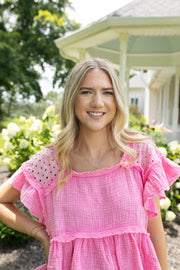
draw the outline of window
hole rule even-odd
[[[138,98],[131,98],[131,105],[133,105],[138,106],[139,100]]]

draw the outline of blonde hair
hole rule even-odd
[[[109,129],[111,133],[113,140],[119,149],[123,152],[129,154],[132,158],[131,162],[134,162],[136,158],[136,152],[131,148],[126,145],[128,142],[141,141],[144,137],[139,138],[131,135],[138,133],[136,132],[125,129],[126,124],[128,119],[128,108],[125,99],[122,87],[121,87],[119,79],[116,73],[111,66],[101,59],[97,58],[92,60],[88,60],[78,63],[72,70],[68,78],[64,92],[62,103],[61,114],[61,126],[62,130],[59,135],[55,143],[57,157],[61,165],[61,171],[59,176],[58,187],[58,193],[61,188],[66,182],[71,172],[71,168],[69,160],[69,154],[74,144],[74,142],[78,135],[78,121],[75,114],[74,110],[76,98],[81,84],[87,72],[93,69],[99,69],[104,71],[108,75],[111,80],[113,86],[117,109],[116,114],[113,120],[110,124]]]

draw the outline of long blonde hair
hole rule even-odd
[[[113,139],[115,143],[120,150],[130,155],[132,158],[131,162],[134,162],[136,158],[136,152],[131,148],[127,146],[127,142],[141,141],[142,139],[131,135],[138,133],[125,129],[125,126],[128,120],[128,108],[125,99],[122,87],[121,87],[119,79],[116,73],[111,66],[101,59],[97,58],[92,60],[88,60],[78,63],[72,70],[68,78],[64,92],[62,103],[61,112],[61,126],[62,130],[59,135],[55,143],[57,157],[61,165],[61,169],[59,177],[58,188],[58,193],[61,188],[66,182],[71,172],[71,168],[69,160],[69,154],[74,144],[75,139],[77,138],[79,129],[78,126],[78,121],[75,114],[74,110],[76,98],[82,82],[87,72],[93,69],[99,69],[104,71],[108,75],[111,80],[113,86],[117,109],[116,114],[113,120],[110,124],[109,128]]]

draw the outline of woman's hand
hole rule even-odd
[[[42,242],[41,240],[41,242],[44,248],[45,256],[46,260],[45,263],[49,262],[48,261],[49,254],[50,240],[48,235],[47,232],[44,238]]]
[[[42,225],[39,224],[39,226],[37,226],[33,229],[32,234],[32,236],[39,240],[42,244],[44,248],[45,256],[46,260],[46,264],[48,262],[49,252],[50,243],[50,239],[46,231],[46,228]]]
[[[150,233],[150,237],[153,244],[158,258],[160,263],[161,267],[162,270],[167,270],[167,255],[166,246],[166,242],[163,225],[161,217],[160,205],[159,200],[159,196],[157,196],[154,198],[158,212],[158,215],[152,219],[148,221],[148,232]]]

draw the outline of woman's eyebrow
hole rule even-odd
[[[84,87],[80,87],[80,90],[84,89],[88,90],[92,90],[94,88],[90,87],[82,86]]]
[[[114,90],[114,88],[112,87],[106,87],[101,89],[105,90]]]
[[[105,91],[106,90],[114,90],[114,88],[112,87],[104,87],[101,89]],[[80,90],[84,89],[91,90],[94,88],[90,87],[82,86],[84,87],[80,87]]]

